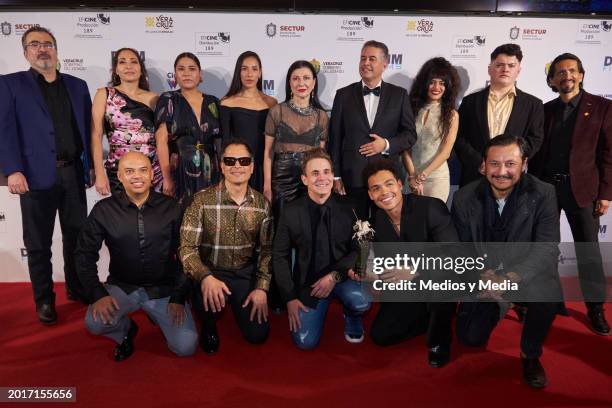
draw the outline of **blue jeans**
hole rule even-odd
[[[160,327],[167,342],[168,348],[178,356],[189,356],[196,352],[197,344],[197,333],[189,305],[185,305],[186,316],[182,325],[178,327],[173,324],[167,312],[167,307],[170,297],[155,299],[150,299],[144,289],[140,288],[128,294],[115,285],[106,284],[105,286],[110,295],[115,299],[119,306],[112,323],[107,325],[99,318],[94,322],[92,312],[92,305],[89,306],[85,319],[85,325],[90,332],[95,335],[103,335],[110,338],[119,344],[127,334],[130,327],[129,314],[141,309]]]
[[[370,298],[360,282],[348,279],[340,283],[336,284],[329,298],[319,299],[316,308],[309,308],[308,312],[299,311],[299,317],[301,325],[297,332],[292,332],[292,338],[296,346],[301,349],[314,349],[318,344],[322,334],[322,330],[330,299],[333,298],[338,298],[344,307],[345,318],[356,318],[360,319],[364,312],[370,308]]]

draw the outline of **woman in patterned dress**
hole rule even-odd
[[[157,94],[150,92],[146,69],[138,51],[130,48],[121,48],[114,53],[112,59],[112,77],[108,87],[98,89],[93,102],[91,139],[95,176],[95,187],[98,194],[105,195],[123,190],[117,177],[118,161],[127,151],[138,151],[148,156],[152,163],[154,172],[153,187],[159,189],[161,185],[161,171],[156,157],[154,115],[153,109],[158,98]],[[103,161],[103,134],[108,138],[109,152],[107,158]]]
[[[194,54],[186,52],[177,56],[174,64],[176,81],[180,89],[163,93],[158,100],[155,112],[155,121],[157,128],[156,137],[159,159],[163,176],[163,193],[177,198],[183,202],[197,192],[219,181],[219,160],[220,142],[219,101],[217,97],[199,92],[198,85],[202,82],[200,61]]]

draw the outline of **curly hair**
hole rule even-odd
[[[440,57],[436,57],[426,61],[417,74],[411,88],[409,95],[412,110],[416,116],[421,108],[429,102],[428,91],[429,85],[434,78],[438,78],[444,81],[445,90],[441,100],[441,128],[442,140],[445,139],[449,131],[451,122],[456,104],[456,100],[461,84],[459,76],[454,66],[444,58]]]

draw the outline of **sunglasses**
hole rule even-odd
[[[224,157],[223,159],[223,163],[227,166],[234,166],[238,160],[240,166],[249,166],[252,162],[252,161],[251,157]]]

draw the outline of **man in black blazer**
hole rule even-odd
[[[558,246],[560,234],[554,187],[525,172],[527,167],[526,143],[522,138],[509,135],[501,135],[489,141],[484,152],[483,166],[485,178],[474,181],[456,192],[452,203],[452,214],[461,242],[474,242],[474,247],[479,256],[486,254],[485,270],[479,273],[478,280],[501,283],[508,280],[517,285],[516,290],[501,292],[480,292],[478,299],[485,298],[486,302],[464,302],[460,305],[457,318],[457,338],[465,345],[477,347],[486,345],[492,331],[508,309],[510,300],[519,301],[521,306],[527,308],[521,338],[521,357],[524,379],[530,387],[543,388],[547,382],[544,370],[539,360],[543,344],[561,304],[562,294],[557,270]],[[487,245],[488,241],[502,244]]]
[[[455,151],[461,164],[461,176],[460,185],[463,186],[474,180],[480,178],[479,168],[482,161],[482,154],[485,146],[490,139],[504,133],[520,136],[527,142],[529,159],[540,149],[543,139],[544,110],[541,100],[516,88],[516,80],[520,72],[523,55],[519,45],[513,44],[505,44],[496,48],[491,54],[491,61],[488,67],[491,85],[480,91],[467,96],[463,100],[459,109],[459,127],[455,147]]]
[[[372,222],[375,233],[375,242],[395,243],[406,242],[457,242],[458,238],[448,210],[444,203],[438,199],[424,196],[410,195],[402,196],[402,183],[397,172],[395,161],[390,159],[379,159],[368,164],[363,173],[364,183],[367,183],[369,196],[378,209],[374,213]],[[392,345],[427,332],[427,342],[429,349],[429,364],[436,368],[442,367],[450,361],[451,325],[456,305],[456,302],[382,302],[371,328],[371,336],[374,343],[380,346]],[[389,271],[379,276],[385,281],[411,280],[410,276],[405,276],[396,271]]]
[[[345,338],[349,343],[360,343],[364,338],[362,315],[371,305],[359,282],[347,278],[357,259],[357,252],[352,240],[354,213],[343,197],[332,193],[334,172],[331,159],[323,149],[318,148],[304,154],[301,179],[307,188],[307,195],[288,204],[281,214],[273,245],[273,260],[274,274],[281,297],[287,304],[288,317],[294,343],[301,349],[313,349],[319,342],[330,297],[336,297],[344,304]],[[292,253],[295,249],[295,264],[292,268]]]
[[[380,154],[389,155],[395,158],[399,153],[412,147],[416,140],[416,133],[413,114],[410,106],[408,94],[405,89],[382,81],[382,76],[388,64],[389,52],[386,44],[376,41],[368,41],[362,46],[359,72],[362,80],[340,89],[336,92],[331,115],[329,138],[329,151],[333,161],[336,179],[334,188],[336,192],[349,195],[353,201],[360,218],[366,219],[369,206],[366,186],[361,179],[363,170],[370,160],[380,157]]]

